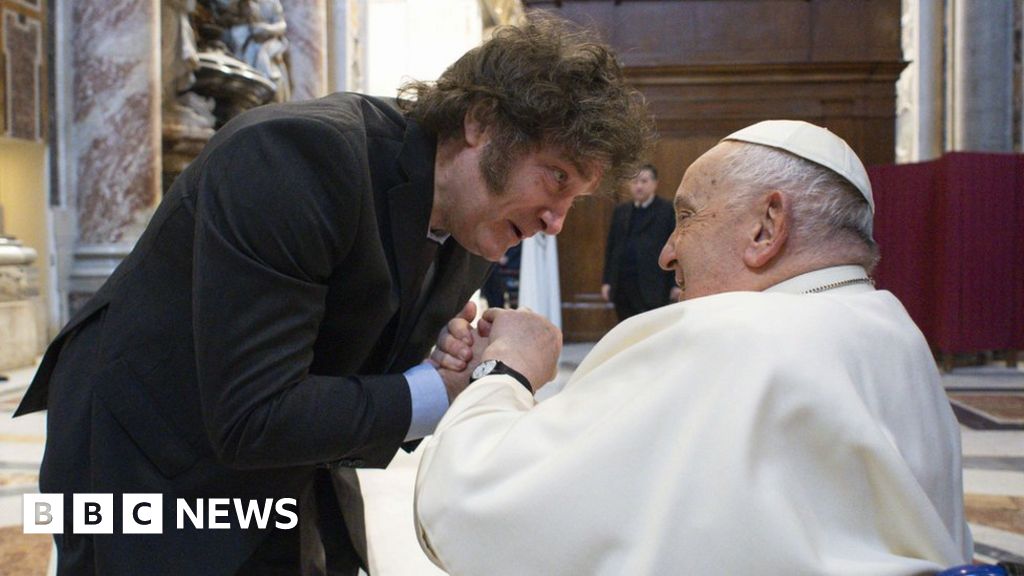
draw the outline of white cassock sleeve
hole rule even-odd
[[[439,443],[429,442],[421,459],[416,485],[415,509],[417,535],[423,550],[434,563],[443,569],[447,569],[435,551],[420,519],[422,517],[440,519],[432,525],[438,533],[457,535],[449,531],[461,532],[461,526],[445,526],[444,511],[451,503],[445,501],[448,497],[461,498],[447,487],[460,483],[479,472],[483,463],[489,461],[502,469],[504,465],[491,459],[502,439],[521,417],[536,404],[534,399],[519,382],[510,376],[496,375],[479,379],[458,396],[435,431],[435,439],[446,429],[456,428],[457,432],[447,436],[442,451],[442,464],[432,467],[438,452]],[[505,472],[494,470],[499,476]]]

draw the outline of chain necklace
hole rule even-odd
[[[803,294],[812,294],[819,293],[851,285],[860,284],[870,284],[874,287],[874,282],[872,278],[865,277],[861,278],[849,279],[835,282],[804,291]]]

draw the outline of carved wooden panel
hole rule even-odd
[[[0,0],[0,136],[42,141],[46,134],[46,31],[44,7],[42,0]]]
[[[658,195],[671,199],[688,165],[729,133],[760,120],[775,118],[801,119],[825,126],[847,140],[867,165],[891,163],[894,157],[895,107],[895,82],[903,66],[900,47],[900,0],[783,0],[761,1],[737,0],[526,0],[529,9],[547,9],[577,22],[597,27],[616,50],[632,83],[647,97],[661,137],[650,159],[660,171]],[[613,326],[616,318],[610,304],[602,303],[599,295],[606,237],[612,209],[610,200],[590,200],[574,207],[558,240],[565,341],[593,341]]]

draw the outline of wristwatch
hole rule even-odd
[[[532,395],[534,392],[529,380],[522,374],[498,360],[491,359],[481,362],[474,370],[471,375],[470,384],[486,376],[499,374],[511,376],[524,386]]]

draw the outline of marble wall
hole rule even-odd
[[[1014,0],[988,0],[984,2],[958,2],[953,5],[951,16],[954,23],[947,39],[951,69],[949,74],[952,88],[949,110],[947,149],[959,151],[994,152],[1012,152],[1014,144],[1013,124],[1014,15]]]
[[[342,91],[365,92],[367,18],[368,0],[330,0],[328,7],[329,16],[327,57],[328,63],[328,92]]]
[[[327,69],[325,52],[327,45],[327,11],[326,0],[289,0],[282,3],[287,27],[286,35],[289,42],[289,60],[292,85],[291,100],[302,100],[320,97],[327,93]]]
[[[79,240],[84,243],[109,243],[136,238],[159,194],[159,55],[157,17],[159,7],[156,0],[74,0],[71,29],[73,79],[71,160],[75,165],[76,178],[75,189],[79,220]]]
[[[46,132],[46,84],[45,15],[42,0],[0,0],[0,136],[5,136],[36,141],[44,141]]]

